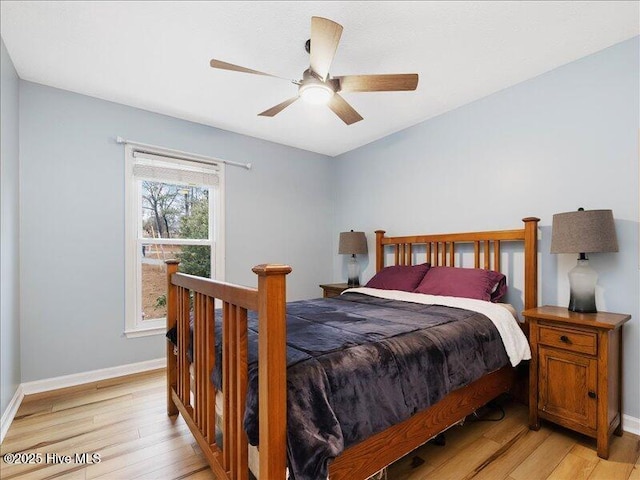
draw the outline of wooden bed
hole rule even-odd
[[[259,477],[263,480],[281,480],[286,478],[286,322],[286,276],[292,269],[284,265],[258,265],[252,269],[258,277],[258,288],[249,288],[178,273],[178,261],[167,261],[167,329],[177,328],[177,356],[172,342],[167,341],[167,409],[169,415],[182,414],[218,479],[243,480],[249,478],[247,437],[242,427],[248,381],[247,364],[247,310],[257,311],[260,332],[258,343],[259,373]],[[437,403],[406,420],[346,449],[329,465],[330,480],[351,480],[366,479],[462,419],[500,394],[513,388],[516,369],[507,366],[451,393]],[[385,257],[391,257],[398,266],[427,262],[435,266],[458,266],[461,257],[456,249],[461,244],[472,244],[475,267],[501,271],[501,242],[519,242],[524,244],[524,308],[537,306],[537,218],[527,217],[522,229],[464,233],[386,237],[384,231],[376,231],[376,272],[385,267]],[[222,393],[224,446],[216,438],[216,390],[209,377],[215,365],[215,333],[212,320],[216,301],[223,303]],[[193,315],[193,379],[188,356],[191,310]]]

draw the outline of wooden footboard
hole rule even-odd
[[[285,321],[286,299],[286,275],[291,272],[291,267],[280,265],[258,265],[253,270],[258,276],[258,290],[178,273],[178,261],[170,260],[167,264],[167,329],[177,328],[177,356],[171,342],[167,339],[167,410],[169,415],[182,414],[218,479],[246,480],[248,476],[248,443],[243,424],[248,379],[247,310],[258,311],[259,345],[259,407],[260,411],[259,440],[261,447],[259,474],[262,479],[285,479],[286,471],[286,327]],[[215,407],[216,391],[208,376],[215,366],[216,357],[215,346],[214,312],[216,299],[222,302],[223,334],[222,368],[223,376],[223,436],[216,435]],[[193,343],[194,385],[191,385],[188,356],[190,319],[193,315]]]

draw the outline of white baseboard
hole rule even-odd
[[[22,383],[18,386],[14,395],[11,401],[2,415],[0,422],[0,443],[2,442],[25,396],[27,395],[69,387],[143,372],[164,368],[166,367],[166,357],[130,364],[85,372],[63,376]]]
[[[15,393],[1,417],[0,422],[0,442],[1,444],[20,406],[24,396],[22,385],[18,385]]]
[[[623,427],[623,431],[631,433],[640,436],[640,418],[633,417],[624,413],[622,417]]]
[[[130,364],[68,375],[39,380],[22,383],[22,388],[24,395],[27,395],[79,385],[108,379],[162,368],[166,367],[166,357]]]

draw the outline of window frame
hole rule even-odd
[[[166,334],[166,318],[142,320],[142,295],[142,243],[162,245],[203,245],[211,247],[211,278],[221,281],[225,280],[224,230],[225,224],[224,214],[225,166],[224,162],[205,162],[200,158],[181,153],[178,158],[174,150],[145,146],[144,152],[163,157],[163,161],[173,163],[177,166],[188,161],[201,164],[208,163],[217,166],[218,186],[202,185],[209,190],[209,239],[181,239],[165,238],[155,239],[142,236],[142,217],[141,184],[143,179],[134,175],[134,166],[137,162],[133,152],[140,151],[133,145],[125,143],[125,314],[124,335],[128,338]],[[174,181],[166,180],[171,184],[181,184]],[[148,179],[154,181],[163,181],[160,179]]]

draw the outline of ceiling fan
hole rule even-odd
[[[341,25],[328,19],[314,16],[311,20],[311,38],[306,43],[305,47],[310,56],[310,68],[304,71],[301,80],[290,80],[298,86],[298,94],[279,104],[260,113],[259,116],[273,117],[300,98],[310,103],[317,104],[326,104],[345,124],[350,125],[364,119],[338,92],[412,91],[416,89],[418,81],[418,74],[397,74],[330,76],[329,70],[337,49],[343,29]],[[212,59],[209,64],[213,68],[281,78],[273,75],[218,60]]]

